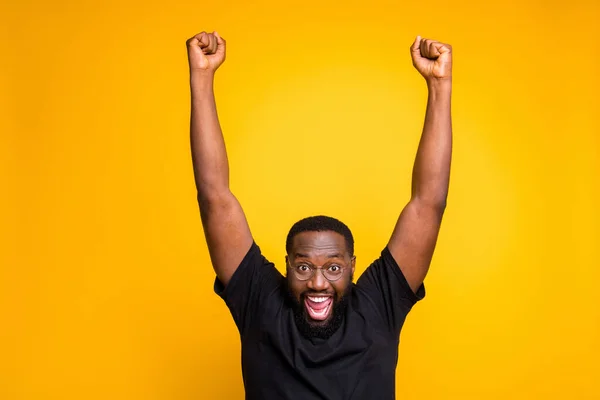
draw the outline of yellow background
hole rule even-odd
[[[199,31],[216,29],[228,42],[227,60],[217,75],[217,101],[230,156],[232,187],[245,209],[255,238],[267,256],[281,267],[286,232],[295,220],[320,212],[345,220],[355,234],[359,273],[374,259],[385,244],[409,192],[411,168],[423,121],[427,88],[411,64],[408,48],[417,34],[453,44],[455,57],[453,111],[455,143],[449,204],[427,285],[428,297],[414,308],[403,329],[396,391],[400,399],[600,399],[600,248],[599,27],[598,1],[477,2],[307,1],[91,1],[65,2],[5,0],[0,7],[1,202],[0,303],[0,399],[242,399],[239,338],[225,305],[212,291],[213,277],[196,205],[188,143],[189,102],[185,40]]]

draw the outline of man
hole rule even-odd
[[[229,189],[227,155],[218,119],[213,91],[214,74],[225,58],[226,42],[216,33],[202,32],[187,41],[191,91],[191,147],[200,212],[212,263],[216,274],[215,291],[226,301],[240,333],[242,345],[242,368],[247,399],[379,399],[393,399],[400,330],[409,311],[425,294],[423,283],[432,258],[447,198],[451,153],[451,75],[452,53],[449,45],[417,37],[410,49],[414,66],[425,79],[429,94],[423,131],[414,164],[411,199],[401,212],[388,244],[354,285],[353,280],[355,262],[353,237],[347,226],[334,218],[323,216],[310,217],[297,222],[289,232],[286,245],[286,277],[282,276],[263,256],[252,236],[241,206]]]

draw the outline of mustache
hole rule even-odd
[[[318,291],[320,292],[314,291],[304,291],[306,292],[302,292],[302,295],[318,296],[319,295],[334,295],[337,293],[334,291]]]
[[[322,296],[326,295],[327,297],[331,297],[336,300],[339,298],[339,294],[334,291],[323,291],[319,292],[311,291],[305,291],[300,294],[300,299],[304,299],[309,296]]]

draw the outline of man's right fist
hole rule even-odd
[[[216,32],[210,33],[202,32],[187,40],[188,59],[189,63],[190,71],[199,70],[209,72],[214,72],[225,61],[225,49],[226,41]]]

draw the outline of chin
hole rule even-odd
[[[287,288],[288,299],[291,303],[296,325],[302,335],[309,339],[316,338],[326,339],[332,336],[342,324],[348,303],[348,294],[350,294],[350,286],[343,296],[334,295],[334,302],[328,316],[323,320],[317,320],[312,318],[307,311],[302,294],[299,295],[292,292],[290,286],[286,284]]]
[[[315,320],[305,313],[306,322],[311,326],[318,327],[324,327],[331,323],[332,318],[332,314],[330,311],[330,313],[326,319],[322,320]]]
[[[314,338],[327,339],[335,333],[342,324],[346,307],[346,302],[344,298],[334,304],[332,309],[324,320],[317,320],[312,318],[308,313],[305,306],[298,304],[295,313],[296,324],[302,335],[310,339]]]

